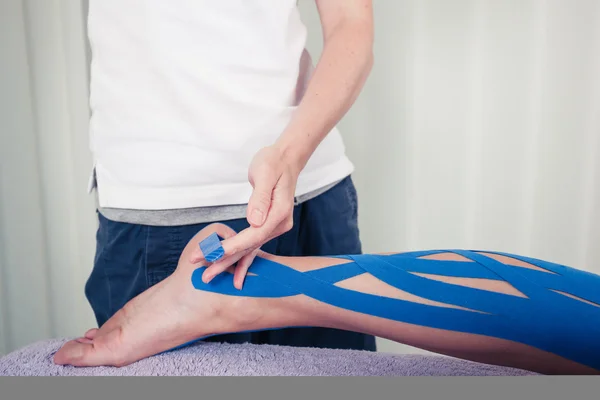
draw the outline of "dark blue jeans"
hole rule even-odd
[[[131,299],[167,277],[176,269],[180,254],[191,238],[208,224],[201,224],[166,227],[140,225],[111,221],[99,214],[99,227],[97,233],[97,247],[93,271],[87,282],[85,291],[100,326]],[[326,192],[295,207],[294,212],[294,225],[291,231],[265,244],[262,249],[269,253],[285,256],[315,256],[353,254],[362,253],[357,222],[357,200],[355,188],[350,176]],[[233,334],[210,337],[207,341],[238,343],[273,344],[294,346],[368,350],[375,350],[375,340],[373,336],[327,328],[288,328],[261,332]],[[245,219],[223,221],[238,232],[249,226]]]

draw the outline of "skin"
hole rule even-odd
[[[530,370],[548,374],[596,374],[600,372],[556,355],[522,344],[492,337],[431,328],[394,321],[342,309],[299,295],[280,298],[252,298],[226,295],[196,290],[190,282],[192,273],[197,267],[206,265],[203,261],[191,263],[192,253],[199,242],[214,231],[223,237],[232,237],[236,234],[225,225],[213,224],[200,231],[187,245],[182,254],[176,271],[169,277],[138,296],[128,303],[99,329],[90,329],[83,337],[66,343],[54,356],[55,364],[81,366],[98,366],[103,365],[124,366],[146,357],[171,349],[200,337],[216,334],[294,326],[315,326],[335,328],[371,334],[431,351],[469,360]],[[336,284],[346,289],[443,307],[457,307],[452,305],[437,303],[394,288],[368,274],[363,274]],[[261,252],[261,256],[303,272],[347,262],[341,259],[322,257],[279,257]],[[506,282],[477,279],[433,276],[437,280],[506,294],[519,295],[518,291]],[[523,268],[537,268],[531,265],[502,256],[494,256],[498,261]],[[456,254],[445,253],[429,257],[436,259],[457,260]]]
[[[226,256],[205,271],[203,279],[207,283],[216,276],[235,264],[234,287],[241,289],[248,269],[261,246],[270,240],[290,230],[293,225],[294,196],[299,175],[318,146],[351,107],[364,85],[373,63],[373,16],[371,0],[316,0],[322,27],[324,42],[323,52],[311,78],[305,93],[289,124],[276,143],[260,150],[255,156],[249,167],[248,177],[253,189],[248,205],[247,217],[250,227],[222,243]],[[203,255],[198,251],[190,256],[192,260],[198,259]]]

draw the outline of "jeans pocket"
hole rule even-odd
[[[185,228],[178,226],[171,226],[167,227],[149,227],[146,250],[146,270],[148,287],[152,287],[172,274],[176,269],[178,261],[184,246],[182,239],[182,230]]]
[[[356,189],[351,177],[347,177],[348,181],[345,185],[345,190],[349,208],[350,208],[351,216],[353,219],[357,219],[358,215],[358,197]]]

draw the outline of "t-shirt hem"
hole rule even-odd
[[[207,186],[189,187],[167,187],[159,188],[137,187],[115,185],[104,177],[98,170],[96,175],[97,183],[98,206],[104,208],[115,208],[141,210],[163,210],[247,204],[252,192],[252,187],[248,182]],[[354,171],[354,167],[348,158],[344,156],[335,163],[313,170],[304,172],[300,175],[295,196],[299,197],[329,185],[348,176]]]

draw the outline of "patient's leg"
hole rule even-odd
[[[216,229],[221,236],[226,236],[228,228],[221,225],[213,225],[200,232],[185,249],[176,272],[170,277],[134,299],[98,330],[87,334],[88,339],[69,342],[55,356],[56,363],[83,366],[108,365],[124,365],[183,344],[200,337],[222,333],[292,326],[321,326],[363,332],[436,352],[470,360],[527,369],[544,373],[578,374],[599,372],[590,367],[528,345],[505,339],[397,321],[337,307],[301,294],[283,297],[268,298],[227,295],[194,289],[190,281],[196,266],[187,261],[198,242]],[[357,293],[369,293],[384,298],[399,299],[411,304],[425,304],[432,310],[447,309],[460,310],[465,315],[483,315],[487,312],[478,309],[482,304],[473,303],[468,307],[428,299],[394,287],[368,273],[363,273],[335,283],[335,286]],[[517,298],[526,296],[509,283],[494,279],[457,277],[433,274],[413,273],[433,281],[439,281],[458,287],[476,288],[486,293],[499,293]],[[344,259],[305,257],[278,257],[262,254],[263,257],[303,272],[352,262]],[[489,256],[517,268],[536,269],[532,264],[497,255]],[[432,254],[424,258],[468,261],[453,253]],[[515,330],[523,330],[528,326],[514,326]],[[556,337],[555,340],[569,340],[569,337]],[[453,269],[452,263],[448,261],[448,268]]]

